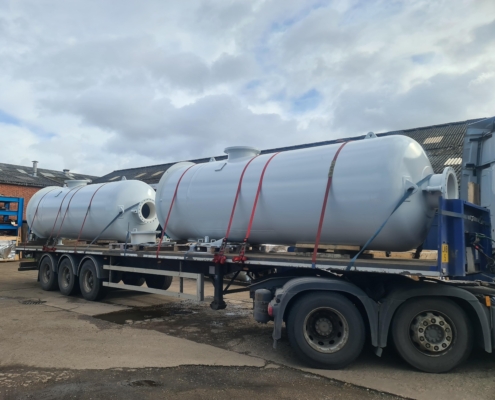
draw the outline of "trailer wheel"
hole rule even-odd
[[[145,277],[146,283],[149,288],[157,289],[166,290],[170,287],[173,280],[173,276],[166,276],[154,275],[146,274]]]
[[[39,271],[39,275],[40,285],[43,290],[48,291],[58,290],[58,282],[57,273],[54,271],[52,258],[49,256],[44,256],[40,264]]]
[[[448,299],[423,298],[410,300],[401,306],[393,320],[392,329],[393,340],[397,350],[404,360],[414,367],[422,371],[433,373],[440,373],[449,371],[464,362],[470,355],[473,345],[473,332],[467,316],[463,309],[454,302]]]
[[[83,264],[80,271],[79,278],[79,284],[81,293],[85,299],[91,301],[95,301],[100,299],[104,297],[105,293],[105,288],[102,284],[102,280],[97,277],[96,268],[92,260],[88,259]]]
[[[60,264],[58,272],[58,283],[60,291],[63,295],[69,296],[73,294],[77,291],[78,287],[78,279],[74,274],[70,260],[65,257]]]
[[[360,354],[364,345],[365,337],[365,328],[363,320],[358,310],[350,300],[340,294],[324,292],[307,294],[300,298],[293,306],[288,317],[287,326],[289,340],[297,355],[311,367],[337,369],[342,368],[353,362]]]
[[[123,283],[127,285],[140,286],[142,286],[145,282],[145,278],[141,275],[134,273],[123,273],[122,278]]]

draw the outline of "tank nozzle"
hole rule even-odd
[[[427,182],[427,186],[422,190],[430,195],[429,203],[436,207],[438,206],[438,199],[441,195],[445,199],[459,199],[459,194],[457,178],[454,169],[450,167],[446,167],[441,174],[433,174]]]

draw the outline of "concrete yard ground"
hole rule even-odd
[[[447,400],[466,399],[495,399],[495,356],[477,350],[465,365],[447,374],[435,375],[415,371],[403,362],[391,348],[387,348],[381,358],[376,357],[369,346],[355,363],[346,369],[337,371],[308,369],[296,359],[284,335],[276,351],[272,347],[272,325],[259,325],[251,317],[252,303],[246,292],[227,296],[227,310],[214,311],[209,308],[209,300],[200,303],[135,292],[112,290],[101,303],[87,302],[79,296],[65,297],[58,292],[43,292],[36,281],[37,271],[17,272],[18,262],[0,263],[0,399],[131,399],[174,398],[219,399],[265,397],[296,399],[388,399],[401,398]],[[186,291],[194,292],[196,283],[185,281]],[[206,296],[212,296],[212,286],[205,282]],[[171,289],[179,285],[175,281]]]

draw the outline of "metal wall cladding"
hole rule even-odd
[[[70,188],[66,187],[48,187],[37,192],[29,202],[26,211],[27,220],[32,232],[40,238],[62,238],[88,240],[92,240],[97,237],[110,222],[120,213],[124,211],[101,236],[100,239],[125,241],[127,236],[127,231],[143,232],[156,230],[158,226],[154,200],[155,194],[153,189],[145,183],[137,180],[129,180],[103,184],[83,185]]]
[[[404,194],[410,182],[417,182],[434,171],[423,149],[416,141],[405,136],[396,135],[350,142],[342,149],[336,163],[320,243],[362,246],[386,219]],[[266,171],[249,241],[253,244],[267,243],[285,245],[314,242],[320,217],[330,164],[340,144],[282,152],[273,158]],[[196,164],[185,173],[178,188],[175,203],[171,211],[166,233],[173,239],[197,239],[207,236],[211,239],[220,239],[225,236],[241,173],[250,157],[234,160]],[[395,213],[369,248],[379,250],[403,251],[415,248],[424,241],[435,211],[427,205],[426,196],[422,190],[417,190]],[[272,155],[266,154],[254,159],[246,170],[229,240],[240,241],[244,239],[263,167]],[[156,199],[159,221],[163,224],[169,212],[171,201],[181,176],[192,163],[179,163],[168,170],[161,179],[157,189]]]

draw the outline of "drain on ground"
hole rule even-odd
[[[144,386],[153,387],[160,386],[160,383],[157,382],[152,380],[136,380],[128,383],[129,386],[135,386],[140,387]]]
[[[37,305],[42,304],[47,302],[39,299],[35,300],[31,299],[27,299],[29,300],[23,300],[18,302],[25,305]]]

